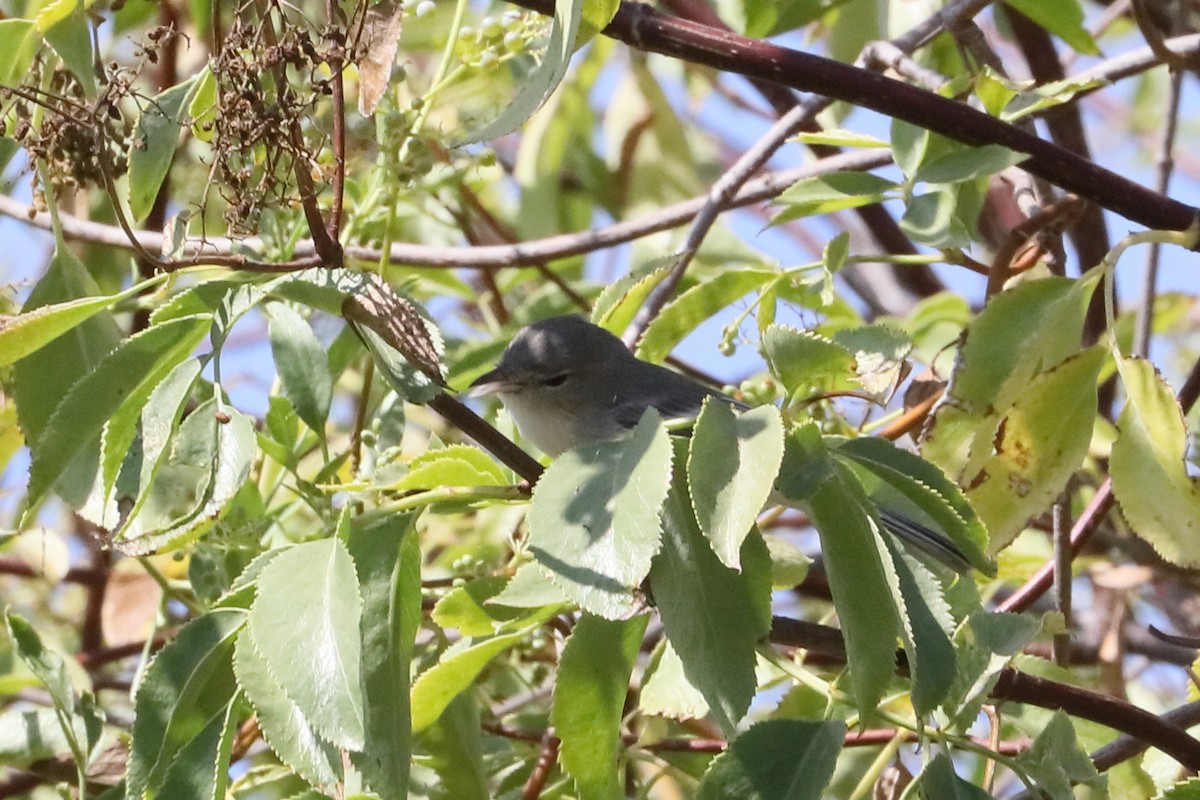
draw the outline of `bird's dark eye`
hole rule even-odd
[[[569,374],[564,372],[553,375],[549,377],[543,382],[546,387],[554,388],[562,385],[567,381]]]

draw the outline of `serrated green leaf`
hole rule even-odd
[[[1005,416],[994,444],[995,452],[968,481],[967,497],[985,524],[990,535],[989,550],[994,553],[1009,543],[1024,527],[1030,517],[1042,511],[1064,490],[1071,475],[1081,466],[1091,441],[1096,412],[1097,394],[1096,379],[1106,356],[1106,349],[1095,346],[1034,377]],[[1161,504],[1161,488],[1156,506]]]
[[[775,406],[765,405],[743,413],[736,413],[728,402],[706,400],[696,423],[690,443],[687,465],[687,479],[697,521],[715,553],[726,566],[740,570],[739,555],[742,545],[768,498],[783,455],[783,423]]]
[[[911,339],[902,332],[886,326],[876,324],[834,331],[832,341],[854,355],[854,369],[859,381],[865,390],[879,396],[885,396],[901,381],[906,359],[913,346]]]
[[[563,769],[574,779],[580,800],[612,800],[624,795],[617,769],[617,759],[621,748],[620,725],[631,674],[649,617],[645,615],[622,621],[610,621],[585,613],[575,626],[563,650],[556,679],[551,722],[561,742],[560,758]]]
[[[860,437],[846,440],[829,440],[836,455],[855,461],[858,467],[852,466],[874,503],[943,534],[959,548],[975,568],[994,575],[995,565],[987,555],[988,533],[966,496],[939,468],[916,455],[900,448],[887,440],[874,437]],[[870,472],[875,481],[866,480],[860,468]]]
[[[215,713],[201,730],[179,750],[166,773],[163,783],[157,794],[164,798],[188,798],[192,800],[224,800],[229,780],[229,760],[234,735],[237,729],[237,709],[239,705],[236,699],[231,699],[224,708]]]
[[[366,742],[363,752],[352,753],[350,758],[382,800],[405,800],[407,796],[412,747],[410,699],[410,670],[416,634],[421,622],[420,548],[415,525],[417,514],[390,516],[366,526],[352,520],[348,545],[356,566],[363,603],[361,629]]]
[[[160,281],[154,280],[145,282],[113,295],[81,298],[65,302],[43,305],[14,316],[0,316],[0,366],[7,366],[36,351],[112,305],[145,291],[147,287]]]
[[[992,175],[1026,160],[1030,156],[999,145],[985,145],[977,147],[966,147],[946,153],[921,164],[913,180],[936,184],[946,184],[957,183]]]
[[[766,270],[732,270],[698,283],[670,302],[646,329],[646,333],[637,344],[637,356],[648,361],[659,362],[670,354],[674,347],[712,315],[756,289],[779,278],[779,273]]]
[[[135,520],[150,495],[150,490],[159,469],[170,454],[170,445],[202,367],[198,359],[189,359],[180,363],[155,387],[139,410],[141,439],[141,467],[138,482],[138,493],[133,506],[127,513],[127,521],[122,530]],[[111,492],[123,454],[119,444],[124,440],[128,446],[130,434],[137,432],[137,422],[120,414],[112,416],[107,424],[103,445],[102,466],[106,492]],[[135,406],[127,403],[122,410],[131,412]]]
[[[159,381],[197,346],[207,332],[210,322],[203,316],[179,319],[148,328],[128,338],[72,387],[56,408],[44,433],[33,445],[27,504],[30,510],[36,509],[67,465],[81,450],[94,441],[105,423],[128,399],[145,397]]]
[[[1097,771],[1086,751],[1081,748],[1070,718],[1064,711],[1057,709],[1049,722],[1036,737],[1031,747],[1017,756],[1017,762],[1051,798],[1074,798],[1072,786],[1082,784],[1099,789],[1104,787],[1105,779]]]
[[[78,81],[88,99],[96,97],[97,91],[94,56],[92,47],[91,22],[82,2],[78,0],[65,0],[49,4],[37,13],[37,25],[43,35]]]
[[[844,635],[855,700],[863,714],[875,709],[895,670],[895,643],[901,631],[896,604],[890,589],[897,581],[889,550],[872,518],[872,507],[859,482],[830,455],[813,424],[797,427],[786,440],[784,458],[777,486],[783,495],[805,507],[821,538],[823,557],[835,606]]]
[[[968,328],[950,388],[950,401],[939,405],[922,440],[922,453],[957,479],[976,474],[984,461],[991,456],[997,425],[1037,372],[1053,367],[1078,350],[1086,308],[1100,274],[1094,270],[1075,282],[1058,277],[1026,282],[993,297]]]
[[[653,290],[669,273],[678,257],[664,257],[636,267],[605,287],[594,303],[590,317],[592,322],[619,336],[634,319],[638,310]]]
[[[554,582],[546,569],[536,562],[528,562],[519,567],[514,575],[502,591],[489,600],[489,604],[509,606],[519,608],[527,608],[566,604],[570,600]]]
[[[1200,483],[1188,474],[1185,462],[1188,440],[1183,414],[1170,388],[1148,360],[1121,357],[1118,361],[1119,372],[1128,400],[1118,422],[1119,435],[1112,449],[1109,469],[1113,491],[1125,518],[1137,533],[1151,543],[1159,554],[1169,561],[1182,566],[1200,566]]]
[[[770,370],[789,392],[793,393],[802,387],[817,385],[826,380],[844,381],[854,376],[854,357],[849,351],[837,344],[817,334],[782,325],[771,325],[762,336],[763,350]]]
[[[234,641],[246,618],[244,611],[218,610],[191,621],[155,657],[148,667],[135,695],[135,717],[126,783],[128,797],[139,798],[159,788],[178,753],[230,701],[236,690],[232,667]]]
[[[889,198],[897,189],[897,183],[868,172],[848,170],[801,179],[779,196],[776,202],[785,208],[771,217],[770,225],[777,225],[796,219],[879,203]]]
[[[723,800],[736,797],[740,800],[820,800],[833,773],[845,736],[845,724],[840,721],[813,722],[796,720],[767,720],[755,724],[737,738],[726,752],[714,759],[703,779],[697,797],[701,800]]]
[[[296,545],[280,554],[264,567],[258,579],[258,593],[249,615],[249,625],[264,660],[288,697],[294,700],[319,736],[337,747],[360,751],[365,744],[360,627],[362,605],[354,563],[340,538],[333,537]],[[305,653],[305,658],[297,660],[296,653]]]
[[[979,787],[961,778],[955,773],[953,763],[947,754],[941,753],[921,772],[919,778],[920,796],[929,800],[991,800],[992,795]]]
[[[670,480],[671,444],[656,412],[648,410],[628,439],[588,445],[566,452],[552,463],[535,487],[529,517],[529,550],[565,593],[583,609],[610,619],[621,618],[633,603],[633,591],[649,572],[651,560],[659,549],[661,530],[659,515]]]
[[[704,718],[709,712],[709,707],[702,694],[686,677],[682,661],[670,642],[664,638],[654,652],[645,673],[638,698],[639,708],[643,714],[660,716],[681,721]]]
[[[956,654],[949,635],[954,625],[941,583],[925,566],[914,560],[906,559],[899,551],[897,542],[885,539],[898,581],[892,586],[893,596],[897,601],[902,634],[912,678],[912,703],[917,715],[929,715],[947,696],[958,674]]]
[[[143,104],[135,128],[128,153],[129,206],[134,218],[140,222],[150,213],[174,157],[181,129],[186,122],[184,109],[188,107],[201,83],[201,75],[197,74],[182,82],[170,87]]]
[[[447,649],[436,664],[423,672],[414,683],[411,694],[412,726],[415,732],[423,731],[435,722],[455,697],[467,689],[477,676],[496,656],[520,642],[525,636],[525,632],[516,632],[473,642],[465,639]]]
[[[500,486],[510,484],[511,480],[491,457],[475,446],[457,444],[422,452],[409,463],[409,470],[394,486],[399,490],[425,489],[443,486]]]
[[[676,473],[663,512],[663,548],[653,561],[649,581],[667,637],[682,661],[687,678],[703,695],[717,724],[730,736],[745,713],[755,692],[755,645],[770,628],[770,557],[760,536],[746,538],[740,554],[742,572],[733,571],[720,562],[697,525],[688,494],[684,460],[686,444],[677,444]]]
[[[288,305],[281,303],[267,304],[269,341],[284,395],[290,400],[298,415],[312,431],[323,437],[325,425],[333,395],[333,384],[324,347],[307,322]]]
[[[453,589],[439,600],[432,611],[432,619],[443,628],[458,630],[463,636],[480,637],[526,629],[550,618],[561,603],[534,606],[535,611],[532,615],[529,610],[495,601],[510,581],[502,576],[489,576],[470,580],[465,585]]]
[[[234,667],[239,685],[253,708],[265,740],[282,762],[315,787],[331,790],[342,778],[342,761],[338,749],[321,738],[302,709],[290,699],[272,672],[256,643],[251,626],[246,626],[238,636],[234,658]]]
[[[637,353],[640,358],[656,363],[662,361],[674,347],[702,323],[723,308],[779,277],[778,272],[763,270],[739,269],[724,272],[692,287],[668,304],[649,326],[638,344]]]
[[[164,481],[164,472],[176,471],[179,482],[160,490],[183,507],[170,506],[168,510],[179,514],[164,520],[164,524],[148,529],[133,524],[123,527],[117,539],[118,547],[127,554],[142,554],[179,546],[197,536],[213,521],[244,486],[257,452],[254,423],[248,416],[228,406],[221,413],[228,419],[222,422],[217,419],[218,408],[215,399],[202,404],[180,425],[166,470],[160,465],[154,484],[155,496],[159,494],[159,484]],[[183,497],[172,497],[178,489]]]
[[[471,694],[458,694],[435,722],[421,732],[420,741],[429,758],[429,765],[438,777],[437,787],[442,793],[439,797],[456,800],[489,800],[488,782],[482,756],[480,713],[478,703]]]

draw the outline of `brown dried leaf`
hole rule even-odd
[[[357,49],[359,78],[358,111],[365,117],[371,116],[380,101],[389,81],[402,30],[403,4],[392,0],[385,0],[368,9],[365,16],[361,38]]]

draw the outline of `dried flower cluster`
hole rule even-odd
[[[212,131],[216,185],[227,206],[225,218],[232,231],[253,232],[262,209],[298,203],[293,174],[298,164],[311,175],[315,185],[324,184],[324,172],[316,158],[323,136],[313,124],[318,102],[332,91],[329,77],[322,68],[328,57],[316,44],[313,34],[299,25],[282,25],[277,39],[269,30],[270,20],[251,25],[239,19],[234,23],[211,67],[218,86],[214,117],[202,126]],[[334,47],[341,47],[338,33],[319,37]]]

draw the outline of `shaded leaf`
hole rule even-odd
[[[167,89],[141,105],[141,112],[136,123],[128,155],[129,206],[134,218],[140,222],[149,214],[173,160],[181,129],[187,122],[184,111],[190,104],[201,83],[201,75],[194,76]]]
[[[411,694],[412,726],[414,731],[422,731],[437,721],[449,704],[470,685],[476,677],[496,656],[520,642],[525,636],[524,632],[517,632],[473,642],[464,639],[447,649],[436,664],[423,672],[414,683]]]
[[[556,679],[551,722],[561,742],[560,758],[563,769],[574,778],[579,800],[609,800],[625,795],[617,768],[621,748],[620,725],[631,674],[649,617],[645,615],[622,621],[610,621],[585,613],[575,626],[563,650]]]
[[[771,217],[771,225],[777,225],[796,219],[879,203],[887,199],[897,188],[897,183],[867,172],[847,170],[803,179],[795,183],[776,200],[785,208]]]
[[[783,454],[783,423],[775,406],[766,405],[738,414],[727,402],[706,400],[696,423],[690,443],[687,464],[687,479],[697,521],[716,554],[727,567],[740,569],[739,556],[742,543],[751,530],[771,491]]]
[[[311,430],[322,437],[333,394],[333,381],[329,369],[324,347],[307,322],[288,305],[281,303],[267,304],[269,341],[284,395],[290,400],[298,415]]]
[[[723,800],[728,797],[743,800],[820,800],[833,773],[845,734],[845,724],[839,721],[812,722],[795,720],[767,720],[756,724],[740,735],[728,750],[714,759],[703,779],[698,794],[699,800]]]
[[[653,408],[648,410],[628,439],[586,445],[564,453],[551,464],[534,489],[529,518],[529,549],[569,598],[586,610],[614,620],[626,614],[633,603],[633,591],[650,570],[650,563],[660,545],[659,513],[670,481],[670,441]]]
[[[779,273],[766,270],[738,269],[723,272],[688,289],[668,304],[651,323],[638,343],[637,354],[640,358],[656,363],[662,361],[676,345],[714,314],[767,283],[778,279]]]

